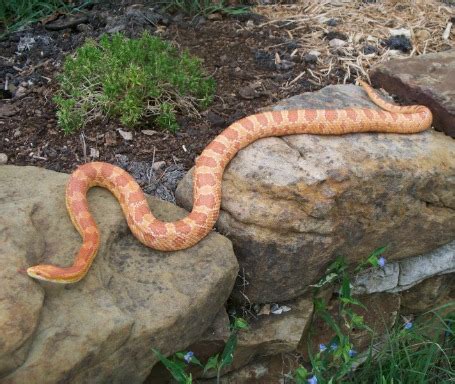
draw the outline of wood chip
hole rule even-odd
[[[452,22],[448,22],[446,27],[443,33],[442,37],[444,40],[448,40],[450,36],[452,25],[453,25]]]
[[[100,154],[98,149],[91,147],[90,148],[90,157],[93,158],[97,158],[95,159],[99,158],[99,156]]]
[[[129,141],[133,139],[133,136],[132,132],[121,130],[123,129],[117,129],[117,130],[124,140]]]
[[[157,133],[158,133],[157,131],[153,130],[141,130],[141,133],[144,134],[148,136],[152,136],[156,134]]]

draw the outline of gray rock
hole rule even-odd
[[[385,256],[391,262],[428,252],[455,239],[455,141],[441,133],[430,130],[422,133],[410,135],[390,134],[353,134],[338,136],[298,135],[260,139],[239,152],[228,166],[223,176],[221,212],[216,227],[232,240],[245,283],[239,282],[233,297],[242,302],[246,296],[251,303],[266,303],[289,300],[304,293],[308,287],[320,278],[329,263],[339,255],[345,255],[349,263],[357,264],[379,246],[390,245]],[[344,108],[350,106],[376,108],[360,88],[353,86],[329,86],[320,91],[291,98],[276,105],[273,109],[310,108]],[[192,206],[192,171],[179,184],[176,194],[177,202],[188,209]]]
[[[196,341],[211,323],[229,295],[238,271],[238,266],[229,240],[214,232],[191,249],[175,252],[159,252],[145,247],[132,237],[117,202],[110,193],[102,189],[92,189],[89,194],[90,205],[101,232],[102,243],[97,256],[88,274],[81,282],[70,285],[39,283],[19,271],[38,263],[70,264],[80,243],[79,235],[73,227],[65,209],[64,190],[68,175],[33,167],[1,166],[0,171],[0,336],[0,383],[5,384],[72,382],[70,383],[142,383],[157,360],[151,348],[159,349],[163,354],[171,354]],[[169,203],[149,198],[152,211],[162,220],[174,220],[185,215],[185,211]]]
[[[455,272],[455,240],[429,253],[404,260],[400,264],[400,274],[398,283],[401,289],[406,289],[432,276],[440,274],[445,274]]]
[[[398,262],[387,263],[383,269],[379,268],[371,268],[360,273],[354,278],[353,285],[353,294],[369,294],[377,292],[400,292],[406,290],[419,283],[427,279],[437,275],[448,274],[455,272],[455,240],[445,245],[427,253],[402,260]]]
[[[374,268],[366,270],[358,274],[354,279],[352,283],[353,285],[352,292],[354,295],[367,294],[389,291],[397,287],[399,276],[399,262],[385,264],[384,268]]]

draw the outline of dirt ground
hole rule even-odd
[[[186,170],[191,167],[195,158],[216,135],[234,121],[288,96],[320,87],[303,79],[286,88],[282,86],[286,81],[292,79],[308,64],[299,56],[289,58],[297,43],[289,38],[285,31],[273,26],[254,27],[264,19],[253,13],[236,18],[215,16],[216,21],[200,17],[192,20],[180,14],[165,16],[169,19],[160,20],[154,25],[133,21],[125,16],[133,7],[116,10],[114,15],[109,8],[99,6],[89,10],[87,22],[57,31],[51,31],[39,24],[20,32],[15,33],[0,41],[0,74],[1,88],[5,90],[5,81],[9,89],[0,101],[0,152],[7,154],[9,164],[39,166],[58,171],[71,172],[78,165],[86,161],[97,160],[117,163],[120,155],[127,156],[130,161],[165,161],[166,165],[181,164]],[[65,55],[71,53],[89,37],[96,37],[105,32],[113,24],[113,30],[121,28],[127,35],[134,36],[147,29],[202,58],[207,73],[213,75],[217,84],[215,102],[198,117],[179,116],[180,129],[176,134],[160,131],[146,121],[133,131],[133,140],[124,140],[117,129],[125,129],[116,118],[93,123],[80,132],[64,135],[57,125],[55,104],[51,100],[58,86],[56,78]],[[280,56],[282,65],[275,65],[277,52]],[[152,135],[142,134],[141,130],[153,130]]]
[[[302,8],[297,5],[277,5],[256,8],[257,12],[234,16],[216,14],[191,18],[177,12],[172,14],[159,8],[137,4],[125,6],[98,4],[75,16],[57,14],[50,18],[0,40],[0,152],[8,155],[8,164],[39,166],[58,171],[70,172],[83,162],[97,160],[119,164],[126,169],[130,163],[151,165],[160,162],[154,169],[156,181],[170,170],[179,170],[178,177],[193,165],[195,158],[214,137],[232,122],[284,98],[307,91],[314,91],[326,85],[353,81],[363,70],[363,63],[383,51],[387,53],[399,50],[407,51],[413,45],[386,47],[382,40],[373,36],[358,37],[348,30],[371,32],[373,18],[366,19],[362,14],[368,6],[373,7],[368,1],[353,1],[348,14],[358,10],[356,26],[349,24],[340,12],[347,7],[338,7],[316,2],[316,7]],[[128,130],[115,119],[107,119],[91,123],[82,131],[66,135],[58,127],[52,98],[58,87],[57,77],[65,55],[70,54],[89,37],[98,38],[101,34],[121,31],[131,37],[140,35],[144,29],[174,43],[181,50],[186,49],[202,59],[207,73],[213,76],[217,84],[216,98],[213,104],[199,116],[179,116],[180,130],[175,134],[158,130],[150,121],[145,121],[133,131],[133,140],[125,140],[117,129]],[[431,51],[431,26],[425,26],[425,11],[410,3],[408,7],[401,5],[395,7],[393,13],[377,8],[376,24],[381,27],[381,18],[386,16],[398,21],[387,24],[391,28],[400,27],[403,15],[415,13],[418,26],[427,31],[424,50]],[[451,10],[431,1],[422,6],[427,7],[434,3],[435,17],[430,21],[434,27],[438,17],[442,27],[449,18]],[[358,46],[353,50],[342,45],[348,41]],[[434,50],[451,48],[437,43]],[[312,39],[317,39],[319,47],[312,46]],[[301,13],[303,22],[292,16]],[[417,41],[413,51],[420,53]]]

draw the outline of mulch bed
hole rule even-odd
[[[238,119],[290,95],[319,88],[303,81],[285,89],[281,85],[305,67],[303,61],[292,63],[293,68],[277,69],[275,56],[268,51],[268,47],[281,44],[280,52],[284,55],[289,55],[295,47],[285,32],[276,27],[252,28],[254,15],[240,19],[229,18],[213,21],[201,19],[197,25],[189,19],[149,29],[165,39],[172,41],[181,49],[186,49],[203,59],[207,73],[212,74],[218,84],[215,102],[199,116],[179,116],[180,130],[175,134],[159,130],[146,120],[133,132],[133,140],[124,140],[117,129],[128,130],[115,119],[97,121],[88,125],[82,132],[66,135],[58,128],[55,114],[56,110],[52,98],[58,87],[56,79],[64,56],[83,43],[86,37],[99,35],[95,26],[86,33],[73,28],[61,31],[49,31],[39,24],[29,30],[10,35],[8,39],[1,42],[0,77],[3,81],[2,89],[7,78],[14,97],[1,100],[0,112],[3,116],[0,123],[0,152],[8,154],[8,164],[40,166],[58,171],[71,172],[78,165],[86,161],[95,160],[115,162],[119,155],[127,156],[130,160],[165,161],[167,165],[179,163],[187,169],[191,167],[195,158],[210,141],[229,124]],[[91,10],[98,15],[90,20],[102,18],[103,10]],[[129,35],[139,34],[138,29],[124,31]],[[105,31],[102,23],[98,29]],[[18,45],[22,50],[18,55]],[[30,47],[22,47],[28,43]]]
[[[413,33],[410,52],[403,51],[405,55],[448,49],[454,45],[452,41],[440,37],[452,16],[452,8],[435,1],[429,1],[422,5],[393,5],[394,13],[369,2],[351,2],[346,8],[329,2],[313,2],[317,6],[286,5],[256,8],[257,13],[227,17],[220,14],[204,17],[189,18],[179,14],[170,15],[160,10],[139,5],[124,7],[98,5],[87,11],[79,21],[61,30],[58,24],[71,19],[63,14],[46,25],[38,24],[0,40],[0,85],[3,93],[0,102],[0,152],[8,155],[8,164],[39,166],[58,171],[71,172],[81,163],[96,160],[124,165],[128,162],[165,163],[160,172],[176,165],[187,170],[193,165],[196,157],[213,138],[232,122],[289,96],[319,89],[328,84],[353,82],[358,75],[365,75],[371,63],[388,58],[393,50],[387,46],[386,29],[408,27]],[[199,116],[179,116],[180,129],[176,134],[160,131],[146,120],[133,133],[133,140],[125,140],[117,129],[128,130],[115,119],[101,120],[91,123],[82,131],[65,136],[57,125],[53,95],[58,87],[56,79],[65,55],[71,53],[89,37],[97,37],[103,33],[120,30],[129,36],[138,36],[145,28],[202,58],[207,71],[218,82],[215,102]],[[434,10],[433,18],[422,17],[422,11]],[[388,17],[393,21],[381,29],[380,25]],[[331,44],[332,39],[345,40],[345,44]],[[366,7],[376,10],[366,19]],[[402,16],[412,9],[407,20]],[[348,15],[356,22],[350,23]],[[422,31],[416,37],[414,31]]]

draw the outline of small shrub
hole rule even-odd
[[[152,116],[158,126],[175,132],[178,128],[176,114],[178,110],[190,114],[196,114],[198,108],[206,108],[212,101],[215,88],[214,80],[205,76],[199,59],[192,57],[186,52],[179,55],[176,49],[166,42],[145,32],[140,39],[130,39],[119,33],[110,37],[104,34],[99,43],[89,40],[77,50],[74,57],[70,56],[66,58],[62,74],[59,78],[60,89],[54,99],[58,107],[57,116],[60,127],[67,133],[73,132],[99,116],[117,116],[125,126],[134,127],[145,117]]]

